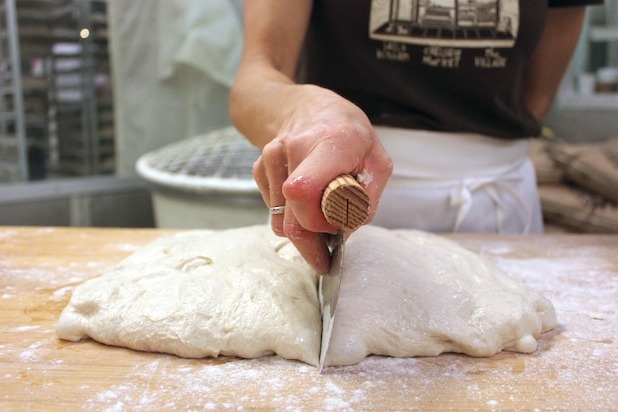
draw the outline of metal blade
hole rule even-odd
[[[322,336],[321,349],[319,361],[319,371],[321,372],[323,368],[328,349],[333,326],[342,276],[344,248],[344,232],[340,231],[334,237],[332,245],[330,274],[320,277],[319,289],[319,293],[322,315]]]

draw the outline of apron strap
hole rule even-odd
[[[499,195],[500,192],[508,193],[520,207],[526,222],[523,233],[528,235],[532,222],[532,213],[526,202],[512,187],[508,182],[518,182],[524,180],[518,176],[505,177],[501,176],[496,177],[476,178],[466,178],[462,180],[460,185],[452,190],[449,196],[451,207],[458,207],[456,219],[452,231],[456,233],[469,212],[473,202],[473,193],[482,189],[492,200],[495,207],[496,226],[499,232],[502,232],[506,209]]]

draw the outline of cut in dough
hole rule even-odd
[[[103,275],[78,286],[56,325],[59,338],[76,341],[88,337],[104,343],[140,350],[166,352],[185,357],[213,357],[227,355],[251,358],[276,353],[282,357],[317,365],[320,348],[321,323],[317,291],[317,277],[287,239],[276,237],[267,225],[220,231],[185,231],[159,240],[137,252]],[[490,356],[502,350],[533,352],[536,347],[536,336],[556,325],[555,311],[549,301],[510,278],[495,266],[452,242],[436,235],[410,230],[395,231],[366,226],[351,235],[346,247],[343,279],[326,365],[347,365],[357,363],[370,353],[399,357],[435,355],[445,352],[460,352],[475,356]]]
[[[317,293],[317,277],[287,239],[276,237],[266,225],[217,232],[195,230],[160,239],[140,250],[100,277],[92,279],[77,287],[56,326],[59,338],[74,341],[89,337],[103,343],[147,351],[165,352],[191,358],[225,355],[252,358],[274,353],[288,359],[298,359],[314,366],[318,363],[321,323]]]
[[[325,361],[325,366],[356,364],[370,354],[384,355],[396,357],[434,356],[444,352],[456,352],[478,357],[489,357],[503,350],[529,353],[536,350],[538,336],[556,326],[556,314],[551,302],[512,279],[496,266],[453,242],[437,235],[411,230],[388,230],[375,227],[363,227],[348,239],[344,260],[345,275],[342,280],[330,343]]]

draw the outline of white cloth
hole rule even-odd
[[[136,160],[143,154],[171,143],[231,125],[228,110],[229,90],[237,70],[242,49],[242,3],[238,0],[110,0],[108,13],[113,83],[117,174],[134,173]]]
[[[446,133],[382,127],[375,127],[378,135],[394,163],[393,174],[383,194],[373,224],[389,228],[413,228],[436,232],[539,233],[543,231],[542,216],[534,168],[528,156],[529,139],[503,140],[474,134]]]

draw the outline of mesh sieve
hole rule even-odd
[[[249,143],[235,128],[229,127],[177,142],[148,153],[139,158],[136,165],[138,173],[147,180],[164,186],[197,192],[215,191],[230,192],[258,192],[257,186],[252,176],[252,165],[259,156],[261,152]]]

